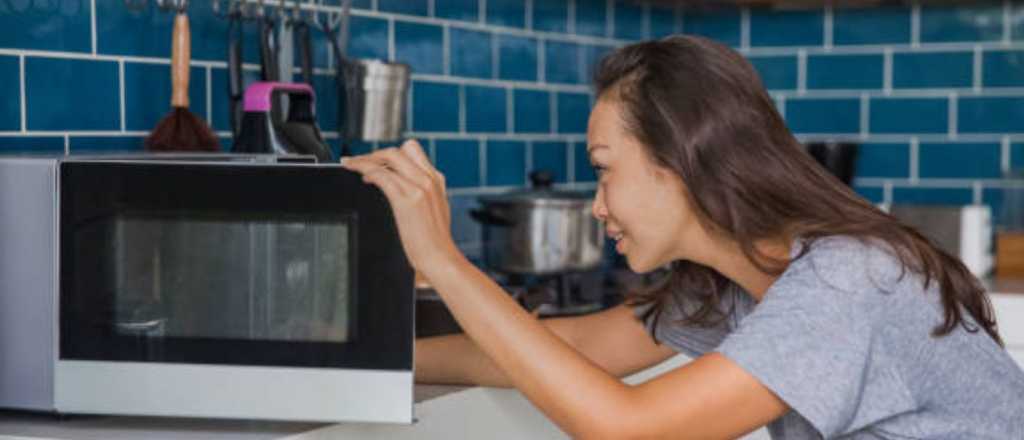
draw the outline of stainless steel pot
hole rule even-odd
[[[601,263],[604,244],[604,233],[600,222],[591,215],[592,199],[587,193],[554,190],[551,186],[552,176],[546,172],[531,173],[534,188],[526,191],[517,191],[499,195],[480,197],[481,209],[471,211],[471,216],[483,225],[484,257],[489,268],[506,273],[515,274],[544,275],[593,269]]]

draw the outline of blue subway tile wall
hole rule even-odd
[[[514,125],[516,133],[547,133],[552,130],[551,119],[550,92],[545,90],[515,89],[514,94]]]
[[[901,98],[881,97],[870,100],[870,131],[874,133],[887,134],[912,133],[947,133],[949,124],[948,117],[949,100],[945,98]],[[915,115],[908,119],[907,115]]]
[[[486,9],[487,13],[486,20],[487,24],[491,25],[521,28],[525,27],[525,17],[526,13],[525,2],[518,0],[489,0],[486,4]]]
[[[521,141],[503,141],[493,140],[486,143],[486,152],[487,186],[522,186],[525,180],[526,158],[526,143]]]
[[[984,77],[982,80],[982,87],[1020,87],[1024,86],[1024,51],[1020,50],[1000,51],[989,51],[984,54],[982,69],[984,73]]]
[[[1024,175],[1024,51],[1024,5],[1017,2],[945,6],[912,4],[862,8],[810,8],[791,10],[738,7],[709,2],[699,7],[621,0],[357,0],[353,6],[347,56],[405,62],[413,68],[406,136],[420,139],[451,184],[454,231],[463,250],[479,250],[479,229],[467,216],[479,195],[526,184],[529,170],[552,169],[561,184],[590,189],[596,179],[586,154],[586,128],[594,95],[588,84],[594,66],[606,52],[630,42],[682,32],[706,36],[740,50],[753,64],[793,132],[803,141],[840,140],[861,143],[854,190],[877,203],[1000,203],[1004,188],[1016,184],[1005,175]],[[153,1],[141,10],[129,10],[119,1],[85,2],[20,2],[0,6],[0,53],[0,154],[83,154],[114,151],[139,151],[147,132],[168,109],[170,33],[173,15],[158,11]],[[209,121],[227,148],[231,142],[227,119],[226,22],[214,14],[208,2],[193,2],[189,9],[192,29],[191,110]],[[339,148],[334,57],[322,32],[314,32],[318,121],[336,155]],[[245,28],[246,83],[259,77],[255,25]],[[340,1],[330,1],[313,11],[323,23],[340,13]],[[364,153],[388,145],[356,142],[352,150]]]
[[[474,86],[465,86],[466,127],[466,132],[485,132],[498,133],[506,131],[506,115],[507,107],[506,102],[507,92],[505,88]]]
[[[807,89],[876,89],[882,87],[884,79],[884,57],[880,54],[857,55],[841,54],[823,54],[807,56]]]
[[[894,88],[944,88],[971,87],[973,80],[973,53],[968,51],[958,51],[952,52],[942,51],[940,52],[913,52],[897,53],[893,55],[892,66],[893,73],[892,82]]]
[[[451,64],[450,71],[452,75],[461,77],[492,78],[492,33],[471,30],[453,29],[450,32],[450,56]]]
[[[833,43],[837,45],[901,44],[908,44],[911,40],[911,9],[906,7],[879,7],[881,8],[841,9],[835,10],[833,14]]]
[[[497,42],[499,49],[498,55],[499,67],[498,77],[503,80],[524,81],[537,81],[537,40],[533,38],[500,35]]]
[[[20,62],[18,57],[6,56],[0,56],[0,131],[14,131],[20,129],[21,121],[20,109],[21,105],[20,86]]]
[[[919,150],[920,178],[998,178],[1000,174],[1001,146],[997,143],[921,143]]]
[[[927,6],[921,8],[920,25],[920,41],[936,43],[945,42],[967,42],[994,41],[1002,39],[1004,31],[1004,11],[1001,3],[992,2],[988,4],[956,6]]]
[[[567,183],[568,175],[567,150],[568,146],[566,142],[558,141],[551,141],[549,142],[533,142],[531,150],[532,160],[532,164],[531,171],[548,171],[552,173],[556,183]]]
[[[718,9],[690,11],[684,11],[682,21],[682,32],[706,37],[734,47],[740,46],[742,27],[740,10],[728,7]]]
[[[797,11],[779,11],[763,9],[755,11],[750,14],[750,44],[754,46],[811,46],[823,44],[824,27],[823,12],[819,10]]]

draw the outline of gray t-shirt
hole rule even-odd
[[[711,351],[719,352],[743,368],[788,404],[793,409],[767,426],[773,439],[845,438],[853,439],[1024,439],[1024,371],[982,330],[972,334],[959,326],[950,334],[935,339],[930,332],[944,319],[936,282],[925,291],[920,277],[908,271],[901,279],[900,261],[880,246],[868,246],[852,238],[832,237],[818,240],[804,257],[794,261],[766,293],[760,304],[734,284],[722,300],[723,311],[732,310],[720,325],[706,329],[680,325],[678,307],[694,304],[681,295],[674,296],[654,327],[647,323],[660,342],[695,357]],[[964,310],[965,319],[974,322]]]

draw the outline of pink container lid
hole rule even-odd
[[[286,91],[292,93],[304,93],[314,97],[315,101],[315,95],[313,90],[308,84],[302,83],[264,82],[253,82],[247,89],[245,93],[244,106],[244,111],[249,112],[269,112],[271,108],[271,98],[272,94],[275,90]]]

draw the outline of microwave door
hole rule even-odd
[[[412,271],[404,255],[387,201],[378,191],[340,167],[81,162],[61,167],[59,353],[56,376],[58,409],[70,412],[199,416],[301,420],[412,421],[413,311]]]

